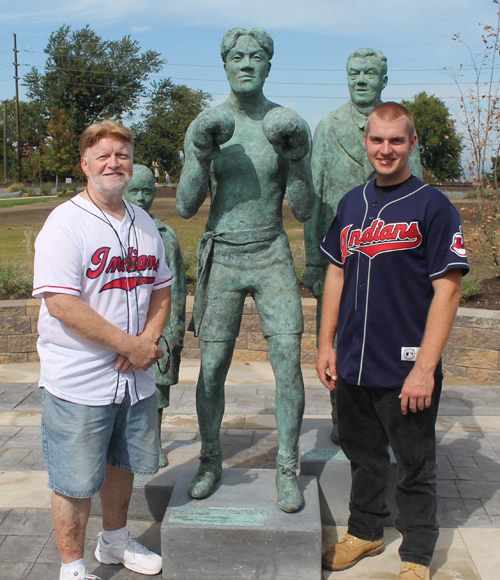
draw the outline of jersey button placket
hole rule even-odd
[[[357,283],[356,294],[357,294],[355,314],[353,322],[352,347],[353,360],[360,360],[362,351],[364,326],[367,297],[369,262],[367,255],[361,254],[359,258],[359,277]]]

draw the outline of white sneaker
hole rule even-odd
[[[106,544],[102,538],[102,531],[98,535],[98,541],[95,553],[95,557],[101,564],[123,564],[126,568],[135,572],[147,575],[154,575],[159,573],[162,568],[162,557],[150,551],[135,540],[135,536],[127,530],[117,542]]]
[[[84,573],[82,576],[80,573],[77,569],[71,571],[64,576],[63,575],[62,580],[101,580],[100,578],[92,574]]]
[[[101,580],[100,578],[92,574],[86,573],[84,566],[79,566],[69,570],[64,575],[61,569],[60,580]]]

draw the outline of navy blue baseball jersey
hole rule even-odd
[[[337,371],[346,382],[365,386],[394,388],[402,385],[412,368],[423,337],[428,312],[433,296],[432,282],[453,268],[462,268],[465,274],[469,270],[458,212],[443,193],[416,178],[412,178],[396,190],[379,197],[375,191],[374,181],[357,187],[345,195],[339,203],[337,215],[320,248],[324,255],[335,265],[344,269],[344,283],[341,299],[337,335]],[[442,374],[440,362],[435,374]]]

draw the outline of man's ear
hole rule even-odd
[[[88,177],[88,166],[87,161],[85,157],[81,157],[81,167],[85,175]]]
[[[416,133],[411,137],[410,142],[410,147],[411,145],[410,153],[413,152],[418,140],[418,137]]]

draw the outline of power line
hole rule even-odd
[[[313,83],[291,82],[270,81],[266,81],[266,85],[274,84],[275,85],[289,85],[312,86],[341,86],[345,87],[347,83]],[[389,83],[393,86],[419,86],[423,84],[427,86],[442,85],[455,85],[455,82],[435,83],[431,83],[427,82],[425,83]],[[210,82],[223,82],[228,83],[227,79],[220,80],[218,79],[201,79],[191,78],[171,77],[172,79],[177,80],[191,81]]]
[[[304,72],[316,72],[327,73],[331,72],[340,73],[346,73],[346,68],[336,69],[323,69],[301,68],[279,68],[273,67],[273,71]],[[221,65],[210,65],[186,63],[172,63],[168,61],[162,64],[165,66],[192,67],[221,69]],[[389,73],[396,72],[444,72],[445,66],[437,69],[389,69]],[[48,53],[30,50],[23,50],[18,52],[23,52],[43,55]],[[106,58],[101,56],[101,60],[115,61],[112,57]],[[466,65],[460,70],[465,70],[473,67],[470,65]],[[124,73],[108,73],[111,74],[126,74]],[[72,70],[70,69],[58,69],[61,70]],[[43,67],[35,67],[39,69]]]
[[[347,96],[307,96],[285,95],[269,95],[265,94],[266,98],[271,99],[279,99],[277,98],[286,99],[318,99],[339,100],[343,100],[347,102],[348,98]],[[395,101],[411,99],[412,97],[405,96],[401,97],[389,97],[384,94],[384,101]],[[229,93],[212,93],[212,96],[229,96]],[[441,99],[460,99],[459,96],[438,97]]]
[[[309,86],[345,86],[346,82],[338,83],[320,83],[298,82],[268,81],[267,80],[266,85],[286,85]],[[84,74],[95,74],[119,76],[129,76],[131,72],[125,72],[121,73],[104,71],[87,71],[80,69],[71,69],[59,67],[55,67],[51,72],[61,71],[70,72],[78,72]],[[414,83],[389,83],[393,86],[420,86],[424,84],[427,86],[455,85],[455,82],[442,82],[438,83],[432,82],[416,82]],[[227,79],[186,78],[182,77],[170,77],[174,80],[201,82],[212,82],[227,83]],[[111,87],[111,86],[88,83],[82,83],[91,86]],[[157,75],[150,75],[150,79],[160,79],[165,77]],[[57,81],[46,81],[49,82],[59,82]],[[41,67],[32,67],[35,68],[43,68]],[[31,66],[26,64],[23,66]],[[474,81],[468,81],[471,83]]]

